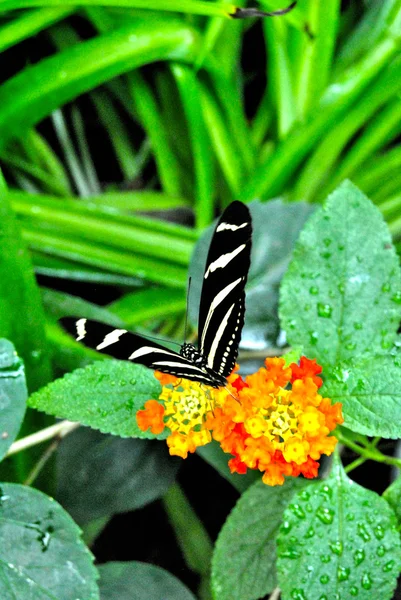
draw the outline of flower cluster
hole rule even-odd
[[[302,357],[299,364],[286,365],[284,358],[266,358],[264,367],[244,379],[235,372],[229,376],[227,388],[212,389],[188,380],[178,380],[173,376],[156,373],[164,388],[158,400],[147,400],[144,410],[138,411],[137,420],[139,427],[143,430],[150,428],[153,434],[161,433],[166,426],[171,432],[167,438],[170,454],[185,458],[199,446],[205,445],[213,439],[219,442],[224,452],[233,455],[228,464],[231,472],[244,473],[249,469],[259,469],[263,474],[263,482],[269,485],[282,485],[285,476],[297,476],[301,474],[308,478],[316,477],[319,465],[318,461],[322,454],[331,455],[338,440],[329,434],[337,425],[342,423],[341,404],[332,404],[329,398],[322,397],[318,392],[323,382],[319,376],[322,370],[316,361]]]

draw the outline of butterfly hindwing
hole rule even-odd
[[[244,290],[250,264],[251,241],[252,231],[251,216],[248,208],[240,202],[236,201],[229,205],[222,215],[216,226],[209,249],[204,275],[201,296],[199,314],[199,348],[201,353],[205,358],[207,366],[226,378],[231,372],[237,358],[239,342],[244,321],[245,305],[245,294]]]
[[[129,360],[155,370],[168,373],[176,376],[201,382],[207,385],[213,385],[213,378],[206,372],[181,355],[141,336],[94,320],[72,317],[65,317],[60,320],[62,327],[74,336],[76,340],[91,348],[120,360]]]

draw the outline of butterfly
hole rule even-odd
[[[194,381],[216,388],[225,386],[236,361],[245,312],[245,286],[249,270],[252,236],[252,224],[250,212],[246,205],[238,201],[234,201],[225,209],[215,228],[210,245],[205,268],[199,308],[198,333],[199,349],[189,343],[184,343],[178,353],[134,333],[90,319],[73,317],[64,317],[60,321],[64,329],[75,336],[76,340],[91,348],[118,359],[132,361],[158,371]]]

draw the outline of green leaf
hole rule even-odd
[[[88,600],[99,600],[99,594],[96,582],[98,573],[92,563],[93,557],[80,539],[80,530],[67,513],[53,499],[34,489],[15,484],[2,483],[0,491],[0,533],[2,541],[0,553],[0,595],[3,600],[29,599],[36,600],[74,600],[81,598]]]
[[[123,437],[156,438],[152,433],[140,431],[136,421],[136,412],[143,407],[145,402],[149,399],[157,399],[160,394],[161,387],[151,371],[144,367],[124,361],[104,360],[67,374],[62,378],[54,381],[31,396],[28,400],[28,406],[58,417],[80,422],[104,433],[109,433]],[[160,434],[157,439],[162,439],[166,435]]]
[[[24,361],[29,389],[34,390],[48,382],[50,378],[50,366],[49,359],[46,353],[46,344],[44,326],[44,316],[41,304],[39,290],[36,284],[28,252],[21,238],[18,226],[13,213],[9,205],[6,192],[2,187],[0,182],[0,237],[1,241],[0,264],[0,336],[11,340]]]
[[[301,234],[295,249],[293,259],[281,286],[280,311],[282,322],[290,344],[302,346],[305,354],[326,366],[357,357],[366,352],[378,352],[391,347],[401,316],[401,278],[398,261],[389,232],[378,209],[350,182],[344,182],[328,199],[324,206],[311,217]]]
[[[336,402],[341,402],[343,406],[343,412],[345,420],[344,425],[353,431],[370,436],[379,436],[394,439],[401,437],[401,423],[399,417],[401,410],[401,391],[399,385],[401,378],[401,357],[396,355],[377,356],[373,355],[357,363],[353,362],[344,363],[329,372],[322,392]]]
[[[162,568],[149,564],[138,562],[110,562],[99,566],[101,600],[145,600],[162,600],[195,600],[193,594],[176,578]]]
[[[401,529],[401,476],[398,476],[388,488],[384,491],[383,496],[390,505],[394,511],[398,522],[398,529]]]
[[[15,439],[22,423],[26,408],[27,392],[23,362],[17,357],[13,345],[8,340],[0,339],[0,459],[4,457],[12,443]]]
[[[138,509],[162,496],[173,482],[178,468],[178,461],[169,456],[165,443],[154,441],[121,438],[103,434],[87,428],[80,428],[64,438],[57,456],[57,468],[58,476],[57,499],[79,524],[85,524],[98,518]]]
[[[225,523],[219,535],[216,545],[212,563],[212,586],[216,600],[256,600],[269,593],[276,586],[275,559],[275,541],[285,508],[295,492],[305,487],[305,480],[295,480],[286,480],[284,486],[271,488],[259,481],[250,487],[241,497]]]
[[[401,544],[394,513],[386,502],[375,493],[358,485],[347,477],[338,458],[333,462],[333,469],[328,479],[311,485],[296,495],[284,513],[284,518],[278,539],[278,560],[277,564],[279,585],[284,599],[329,598],[339,597],[343,600],[351,600],[355,597],[371,599],[389,600],[395,587],[401,563]]]
[[[253,222],[252,257],[246,290],[246,304],[245,323],[242,335],[243,341],[251,340],[259,348],[269,344],[274,345],[279,334],[280,328],[277,312],[279,283],[285,271],[301,227],[314,209],[311,205],[304,203],[285,203],[278,198],[267,203],[253,202],[249,205]],[[192,322],[197,323],[199,302],[207,253],[215,223],[200,238],[193,253],[190,266],[191,284],[191,301],[189,307],[189,314]]]

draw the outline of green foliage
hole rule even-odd
[[[219,535],[214,552],[212,567],[212,585],[216,598],[235,600],[251,600],[260,598],[271,592],[277,584],[276,577],[276,571],[275,540],[282,521],[284,510],[295,492],[305,487],[305,482],[301,480],[287,481],[283,487],[269,488],[260,481],[251,486],[242,496],[229,516]]]
[[[13,346],[8,340],[0,339],[0,421],[1,425],[0,444],[0,459],[3,458],[12,443],[15,439],[21,426],[26,409],[27,391],[24,368],[22,361],[17,357]]]
[[[25,599],[46,600],[50,598],[60,600],[75,600],[80,597],[89,600],[98,600],[97,573],[92,563],[93,557],[80,538],[80,530],[68,514],[52,499],[37,490],[16,484],[2,483],[0,492],[1,564],[0,590],[2,599],[6,600]]]
[[[122,437],[151,438],[137,427],[135,415],[147,399],[159,397],[160,385],[143,367],[109,361],[79,346],[62,332],[55,321],[62,315],[74,313],[180,340],[184,338],[187,274],[192,255],[191,321],[195,324],[207,233],[193,250],[200,233],[234,197],[263,202],[251,204],[255,231],[243,342],[254,348],[285,343],[282,326],[292,347],[287,356],[316,358],[324,365],[322,393],[343,404],[345,425],[336,435],[360,457],[401,467],[400,459],[384,455],[367,435],[400,438],[400,358],[396,332],[401,316],[401,283],[396,251],[401,249],[400,59],[401,1],[357,2],[342,10],[340,0],[301,0],[287,16],[263,21],[230,19],[237,7],[229,2],[198,0],[64,0],[3,0],[0,24],[0,48],[7,66],[0,88],[0,161],[5,174],[0,197],[0,333],[14,344],[25,365],[31,407]],[[399,478],[384,493],[385,500],[351,482],[336,461],[327,480],[309,485],[294,481],[274,490],[252,482],[259,472],[230,476],[226,458],[214,443],[197,452],[243,494],[219,536],[213,561],[214,599],[256,599],[272,590],[277,581],[275,547],[279,529],[278,580],[284,600],[342,597],[390,598],[400,566],[400,546],[393,510],[400,524]],[[175,474],[176,463],[166,459],[157,441],[122,439],[82,428],[64,441],[58,454],[58,497],[79,522],[85,523],[86,540],[93,540],[112,514],[137,508],[161,496],[186,562],[200,578],[199,598],[209,600],[210,542],[202,524],[177,486],[166,491]],[[95,569],[72,521],[53,500],[28,487],[2,483],[2,598],[98,598]],[[184,585],[160,568],[139,563],[111,563],[101,566],[101,598],[194,598]],[[5,344],[0,359],[0,435],[0,454],[4,456],[18,432],[26,401],[22,364]],[[13,478],[30,484],[43,468],[49,489],[55,485],[49,457],[59,443],[54,439],[41,454],[16,452]],[[110,303],[101,307],[76,296],[75,283],[97,285],[96,295],[105,291]],[[302,232],[280,292],[281,325],[277,314],[278,288],[297,236],[310,212],[334,190],[323,208],[315,210]],[[40,441],[41,415],[29,410],[21,434],[35,433],[31,445]],[[241,60],[251,41],[267,61]],[[164,211],[172,209],[172,218],[184,223],[192,210],[195,228],[165,221]],[[284,7],[279,0],[254,2],[266,11]],[[51,384],[50,356],[57,373],[75,371]],[[74,371],[96,358],[97,364]],[[32,267],[42,277],[36,285]]]
[[[394,513],[383,499],[376,494],[352,482],[345,473],[338,459],[336,459],[329,477],[325,480],[311,485],[294,495],[284,514],[284,518],[278,539],[278,579],[284,598],[330,597],[334,593],[345,600],[350,600],[355,597],[391,599],[401,564],[401,544]]]
[[[100,580],[99,584],[101,596],[101,600],[143,600],[145,596],[149,600],[159,600],[162,596],[164,600],[195,600],[195,598],[187,588],[177,579],[165,570],[153,565],[137,562],[111,562],[99,566]]]
[[[142,408],[146,401],[151,398],[158,398],[160,393],[160,385],[153,375],[151,371],[139,365],[121,361],[103,361],[92,364],[83,369],[79,369],[56,380],[30,396],[28,404],[31,408],[35,408],[52,415],[79,422],[106,433],[127,437],[154,438],[151,433],[141,431],[137,424],[135,416],[137,411]],[[157,437],[166,437],[161,434]]]

